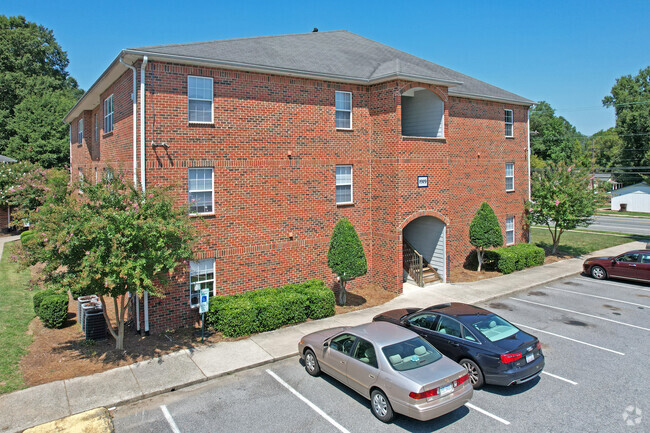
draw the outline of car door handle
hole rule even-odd
[[[459,343],[453,342],[454,341],[449,341],[450,344],[455,347],[459,347],[460,346]]]
[[[634,264],[631,264],[628,266],[632,267],[636,267],[638,265]]]
[[[345,361],[340,361],[340,364],[345,364]]]
[[[369,378],[373,379],[376,377],[374,375],[370,374],[369,373]]]

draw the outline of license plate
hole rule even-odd
[[[531,352],[531,354],[526,355],[526,362],[529,363],[533,361],[535,356]]]
[[[444,396],[451,393],[453,390],[453,384],[449,384],[449,385],[441,387],[440,388],[440,395],[443,396]]]

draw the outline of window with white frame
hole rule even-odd
[[[514,244],[515,240],[515,218],[516,217],[512,216],[506,218],[506,244],[509,245]]]
[[[189,194],[190,214],[209,214],[213,212],[213,168],[190,168],[188,177],[189,181]]]
[[[83,119],[80,119],[78,122],[78,130],[77,132],[78,144],[82,144],[83,140]]]
[[[215,272],[215,259],[213,258],[194,261],[190,261],[190,306],[193,308],[198,307],[200,302],[200,291],[203,289],[208,289],[210,296],[214,296],[216,294],[215,289],[215,282],[214,278]]]
[[[336,129],[352,129],[352,92],[335,91],[335,103]]]
[[[352,165],[336,165],[336,204],[348,204],[353,202],[352,175]]]
[[[104,134],[106,134],[113,131],[113,95],[111,95],[104,100]]]
[[[505,165],[506,177],[505,176],[506,184],[506,191],[513,191],[514,189],[514,163],[506,163]]]
[[[505,136],[508,137],[513,137],[513,112],[514,111],[508,109],[504,110],[505,132]]]
[[[213,79],[209,77],[204,77],[188,76],[188,116],[189,122],[202,123],[213,123]]]

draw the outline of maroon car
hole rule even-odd
[[[630,251],[615,257],[596,257],[587,259],[583,264],[584,272],[597,279],[616,278],[650,282],[650,250],[637,250]]]

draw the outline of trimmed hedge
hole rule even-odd
[[[45,326],[51,328],[61,328],[65,323],[67,319],[69,298],[66,292],[62,294],[54,294],[44,297],[41,302],[38,311],[38,315]]]
[[[543,249],[534,245],[525,243],[521,243],[516,245],[506,247],[498,248],[494,250],[486,251],[486,257],[487,261],[491,262],[498,271],[504,274],[509,274],[516,270],[521,270],[530,267],[544,264],[545,254]]]
[[[332,316],[335,312],[335,297],[333,291],[326,286],[322,280],[313,279],[300,284],[292,284],[277,288],[267,288],[235,295],[212,297],[206,319],[206,324],[211,327],[229,337],[236,337],[276,329],[284,325],[303,322],[309,318],[316,319]]]
[[[39,315],[39,309],[42,302],[44,298],[50,296],[58,294],[55,290],[50,288],[51,289],[47,289],[36,292],[33,296],[33,306],[35,314]]]

